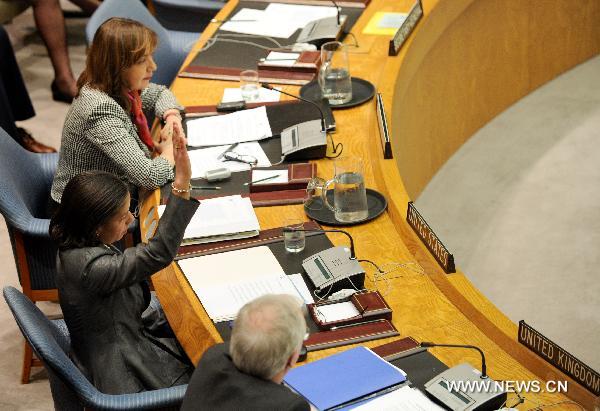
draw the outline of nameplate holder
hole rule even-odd
[[[518,337],[518,341],[527,347],[540,357],[571,377],[578,383],[596,396],[600,396],[600,374],[565,350],[536,330],[521,320],[519,322]]]
[[[390,41],[388,55],[391,56],[397,56],[402,46],[408,37],[412,32],[423,15],[423,10],[421,0],[416,0],[404,22],[402,24],[394,36]]]
[[[412,228],[425,245],[446,273],[456,273],[455,269],[454,258],[417,210],[412,202],[408,202],[407,217],[407,221]]]
[[[384,159],[392,159],[393,155],[391,145],[388,124],[386,114],[381,93],[377,93],[376,102],[376,106],[378,122],[380,134],[380,138],[382,146]]]

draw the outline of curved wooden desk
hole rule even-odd
[[[375,11],[408,11],[412,1],[373,0],[353,29],[359,44],[350,57],[352,75],[371,81],[383,95],[391,122],[395,160],[382,160],[374,100],[356,108],[335,111],[338,128],[335,139],[344,143],[344,153],[361,156],[367,165],[366,184],[384,194],[390,203],[387,212],[373,222],[347,230],[354,236],[358,256],[381,264],[403,262],[422,268],[425,274],[401,269],[376,284],[368,274],[367,286],[379,289],[394,310],[394,324],[402,334],[421,340],[478,345],[487,353],[489,375],[496,380],[569,380],[568,397],[592,409],[595,399],[592,394],[530,352],[516,341],[518,328],[480,293],[461,272],[446,276],[405,221],[407,203],[412,196],[417,195],[447,158],[479,128],[507,106],[565,70],[598,53],[600,48],[600,3],[593,0],[577,2],[575,11],[572,0],[557,0],[550,2],[513,0],[422,0],[425,15],[397,57],[387,57],[389,37],[363,35],[361,31]],[[176,264],[153,276],[154,285],[171,324],[185,350],[196,363],[204,350],[222,340]],[[215,104],[221,99],[223,89],[235,83],[177,78],[172,88],[183,105]],[[301,206],[256,208],[262,229],[282,226],[284,216],[305,216]],[[466,351],[437,349],[433,353],[450,367],[465,361],[478,365],[480,360],[477,354]],[[526,408],[568,400],[562,394],[526,394]],[[145,202],[142,212],[142,232],[146,229],[144,217],[158,201],[158,190]],[[318,169],[322,177],[332,176],[332,162],[320,159]],[[186,63],[217,28],[212,24],[204,33]],[[233,0],[218,14],[220,19],[226,17],[238,2]],[[337,351],[333,349],[309,353],[310,361]],[[345,244],[345,236],[330,235],[334,244]],[[388,341],[380,340],[365,344],[374,347]],[[297,88],[288,86],[287,91],[298,92]]]

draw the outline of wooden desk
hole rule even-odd
[[[408,270],[399,271],[393,277],[375,284],[369,274],[366,285],[381,291],[394,310],[394,323],[402,335],[409,335],[419,340],[477,345],[486,352],[489,376],[497,380],[569,380],[569,397],[589,408],[593,408],[594,396],[517,343],[517,327],[480,293],[461,272],[446,276],[405,222],[407,203],[412,196],[417,195],[447,158],[480,127],[513,102],[567,69],[598,53],[600,48],[600,2],[563,0],[545,1],[499,0],[423,0],[424,17],[397,57],[387,57],[388,37],[362,35],[361,31],[375,11],[408,11],[412,1],[373,0],[353,29],[360,46],[349,56],[352,75],[371,81],[383,95],[391,125],[395,160],[383,160],[379,140],[374,100],[353,109],[335,111],[337,126],[336,140],[344,143],[344,153],[361,156],[366,162],[366,184],[384,194],[390,203],[387,212],[375,221],[347,229],[355,238],[357,256],[381,263],[404,262],[423,269],[424,275]],[[196,363],[207,347],[222,340],[177,266],[173,264],[153,277],[154,285],[173,329],[190,358]],[[223,87],[237,87],[236,83],[177,78],[172,88],[183,105],[215,104],[221,99]],[[284,216],[304,216],[302,206],[256,208],[262,230],[282,226]],[[464,350],[434,349],[433,353],[450,367],[465,361],[479,367],[479,355]],[[563,395],[528,393],[525,408],[567,400]],[[158,202],[158,191],[145,202],[142,212],[142,231],[146,229],[143,216]],[[330,160],[319,160],[319,176],[330,177],[333,171]],[[203,34],[185,64],[217,28],[212,23]],[[331,349],[308,354],[310,361],[337,351]],[[231,0],[217,17],[226,17],[238,2]],[[345,236],[329,235],[334,244],[345,244]],[[379,340],[365,344],[372,347],[388,341]],[[298,87],[286,87],[287,91],[298,93]],[[514,403],[514,395],[509,397],[509,405]]]

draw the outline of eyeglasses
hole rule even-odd
[[[228,151],[223,154],[223,156],[226,160],[224,161],[235,161],[245,163],[254,166],[258,163],[258,160],[254,157],[249,155],[241,154],[238,153],[233,151]]]

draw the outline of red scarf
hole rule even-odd
[[[137,128],[138,135],[143,143],[148,147],[151,152],[154,150],[154,143],[151,136],[147,120],[142,110],[142,103],[140,93],[139,91],[128,91],[128,97],[131,103],[131,113],[133,116],[133,121]]]

